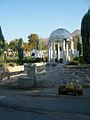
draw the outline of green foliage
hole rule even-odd
[[[80,56],[79,59],[79,63],[83,64],[83,56]]]
[[[12,40],[9,44],[9,48],[13,51],[17,51],[18,44],[19,40],[17,39]]]
[[[30,51],[31,49],[29,43],[24,42],[23,45],[25,51]]]
[[[90,62],[90,10],[88,10],[88,11],[85,15],[82,20],[81,27],[82,43],[83,43],[83,55],[84,63],[89,64]]]
[[[86,82],[82,84],[82,87],[85,88],[90,88],[90,82]]]
[[[7,65],[13,67],[17,65],[16,63],[12,62],[11,63],[7,63]]]
[[[45,62],[44,58],[36,58],[28,57],[30,58],[27,57],[23,59],[23,63],[34,63],[41,62]]]
[[[7,41],[5,41],[4,50],[7,51],[9,46]]]
[[[5,42],[4,37],[2,33],[1,26],[0,29],[0,46],[3,50],[4,48],[4,44]]]
[[[44,60],[44,62],[48,62],[48,57],[45,57]]]
[[[18,63],[20,64],[24,64],[22,62],[23,60],[23,56],[24,58],[23,53],[23,42],[22,38],[20,38],[18,44],[18,49],[17,47],[18,53]]]
[[[3,55],[5,43],[4,37],[2,33],[1,26],[0,28],[0,56],[4,56]]]
[[[37,43],[38,49],[36,49],[41,51],[42,50],[42,46],[43,44],[42,39],[38,39],[38,45]]]
[[[44,44],[42,39],[40,38],[39,37],[37,34],[30,34],[28,37],[29,40],[28,40],[31,50],[36,49],[41,51],[43,47],[43,43]]]
[[[33,48],[34,49],[38,49],[38,40],[39,38],[37,34],[30,34],[28,37],[29,40],[28,41],[32,51]]]
[[[79,57],[75,57],[74,60],[75,61],[79,61]]]
[[[17,59],[19,59],[17,57],[13,57],[7,56],[6,61],[6,63],[17,63]]]
[[[48,44],[47,46],[44,42],[42,50],[43,49],[44,50],[48,50]]]
[[[71,61],[66,64],[68,65],[79,65],[79,62],[77,61]]]
[[[78,62],[78,64],[82,64],[83,62],[83,56],[78,56],[80,57],[75,57],[74,60],[74,62]]]
[[[4,67],[4,63],[0,63],[0,68],[3,68]]]
[[[77,47],[78,52],[79,50],[79,57],[81,55],[82,47],[81,40],[80,42],[80,37],[78,35]]]
[[[36,62],[44,62],[44,59],[42,58],[36,58]]]

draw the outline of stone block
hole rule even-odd
[[[26,70],[27,72],[27,76],[30,77],[34,77],[35,75],[35,64],[33,63],[29,64],[24,65],[25,72]]]
[[[18,80],[18,87],[21,88],[30,88],[34,86],[34,77],[29,77],[25,76],[27,77],[19,77]]]

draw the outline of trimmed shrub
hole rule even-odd
[[[77,61],[70,61],[72,62],[68,62],[67,65],[79,65],[79,62]]]

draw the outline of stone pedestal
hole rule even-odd
[[[25,76],[27,77],[19,77],[18,80],[18,87],[23,89],[26,88],[30,88],[34,86],[34,77],[29,77]]]
[[[36,79],[35,72],[35,68],[36,68],[34,63],[30,63],[32,64],[26,64],[24,65],[24,69],[27,73],[27,76],[23,76],[18,78],[18,87],[21,88],[30,88],[36,85]]]
[[[24,66],[24,70],[27,71],[27,76],[30,77],[35,77],[36,66],[35,63],[30,63],[32,64],[25,64]]]
[[[23,77],[23,76],[18,78],[18,87],[21,88],[29,88],[34,86],[35,87],[37,83],[36,82],[36,76],[39,74],[46,73],[45,63],[28,63],[30,64],[25,64],[24,66],[24,70],[27,72],[27,76]]]

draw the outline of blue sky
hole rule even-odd
[[[27,41],[27,37],[32,33],[35,33],[44,38],[48,38],[52,31],[58,28],[62,28],[61,27],[65,28],[71,32],[72,32],[77,29],[80,29],[81,27],[81,22],[82,18],[84,15],[88,10],[90,3],[89,3],[90,1],[88,0],[0,0],[0,24],[2,28],[3,34],[6,40],[9,41],[10,41],[16,38],[20,38],[22,37],[24,41]]]

